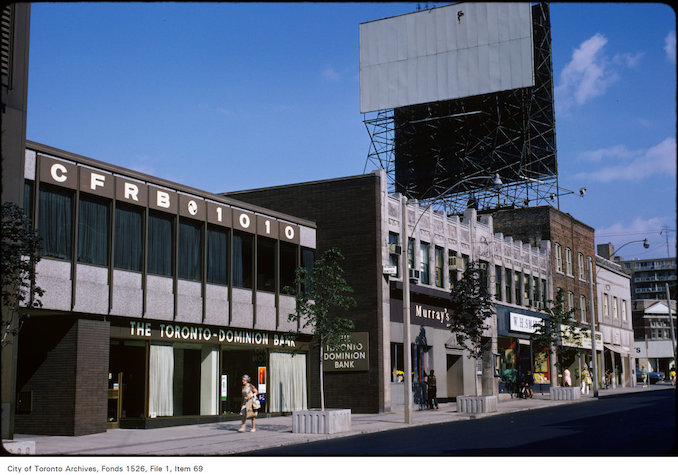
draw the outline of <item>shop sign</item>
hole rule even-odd
[[[200,342],[215,344],[228,344],[282,348],[297,348],[298,344],[293,335],[266,332],[262,331],[238,330],[200,326],[151,322],[141,322],[131,320],[128,329],[121,327],[111,327],[111,338],[129,338],[159,340],[163,341]]]
[[[326,345],[324,349],[323,364],[323,370],[329,372],[354,371],[365,371],[369,370],[369,332],[352,332],[349,337],[337,347],[330,347]]]
[[[419,304],[413,304],[412,321],[413,324],[418,324],[417,320],[422,320],[429,324],[434,323],[447,328],[451,318],[447,308],[433,307],[429,307]]]
[[[565,325],[561,325],[561,330],[563,337],[562,342],[563,346],[576,347],[591,350],[592,348],[592,343],[589,330],[583,330],[576,328],[574,332],[570,332],[569,328]],[[597,351],[602,351],[603,347],[603,337],[602,332],[596,331],[595,334]]]
[[[542,322],[542,318],[530,316],[512,312],[511,311],[509,316],[510,322],[510,330],[515,331],[526,333],[534,333],[535,331],[534,325]]]

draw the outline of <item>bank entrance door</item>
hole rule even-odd
[[[109,373],[108,384],[108,404],[107,427],[108,429],[120,427],[120,419],[122,414],[123,380],[123,372],[118,372],[117,374]]]

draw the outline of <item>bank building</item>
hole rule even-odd
[[[108,428],[146,428],[238,418],[241,401],[241,375],[248,374],[262,395],[264,412],[279,413],[306,408],[309,382],[308,347],[310,336],[287,318],[295,309],[295,268],[313,269],[316,230],[313,222],[171,182],[36,143],[27,141],[24,172],[24,208],[42,240],[41,260],[37,265],[37,285],[44,289],[41,308],[30,309],[18,337],[15,432],[32,434],[75,435],[102,432]]]

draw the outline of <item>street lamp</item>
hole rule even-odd
[[[412,423],[412,409],[411,405],[412,393],[411,354],[410,315],[410,290],[408,256],[408,245],[409,241],[407,221],[407,197],[401,194],[401,234],[403,237],[403,243],[400,249],[405,249],[405,253],[401,251],[401,269],[403,269],[403,346],[404,372],[404,421],[407,425]],[[504,184],[497,172],[494,176],[478,176],[470,177],[456,183],[444,191],[440,196],[444,196],[449,193],[456,187],[472,180],[483,179],[492,179],[492,185],[498,192]],[[425,208],[415,223],[412,231],[413,235],[420,221],[423,216],[435,202],[435,199]]]
[[[630,241],[622,245],[611,254],[610,255],[608,259],[611,260],[614,255],[620,250],[627,245],[633,243],[641,242],[643,243],[643,247],[646,249],[650,247],[650,244],[647,238],[643,238],[645,239]]]

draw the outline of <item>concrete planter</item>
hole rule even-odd
[[[293,411],[293,433],[330,434],[349,431],[351,427],[351,409],[326,409],[323,411],[319,409],[309,409],[311,410]]]
[[[492,395],[490,396],[457,396],[456,401],[458,413],[465,413],[474,414],[496,412],[497,410],[497,403],[498,399],[496,395]]]
[[[6,451],[12,454],[35,455],[35,441],[27,441],[3,440],[2,443]]]
[[[581,391],[579,387],[550,387],[550,400],[577,400],[581,398]]]

